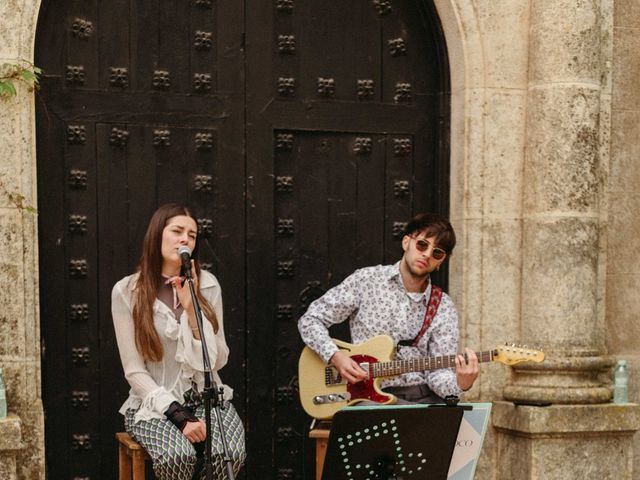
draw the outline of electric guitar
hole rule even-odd
[[[395,347],[393,339],[383,334],[361,344],[352,344],[334,339],[336,345],[358,363],[370,376],[365,380],[352,385],[343,379],[334,367],[326,364],[310,347],[304,347],[299,360],[299,393],[302,406],[309,416],[319,419],[330,419],[341,408],[364,400],[368,400],[382,404],[392,404],[396,402],[396,397],[381,390],[380,385],[383,379],[405,373],[455,367],[455,355],[428,357],[406,360],[392,360]],[[497,361],[509,365],[531,361],[541,363],[544,359],[544,352],[506,345],[487,351],[477,352],[479,362]]]

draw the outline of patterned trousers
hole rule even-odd
[[[134,423],[134,416],[137,410],[130,409],[125,412],[125,429],[148,453],[152,460],[154,474],[158,480],[190,480],[194,478],[206,479],[202,464],[203,459],[199,460],[193,445],[174,424],[165,418],[144,420]],[[234,473],[237,474],[245,460],[244,428],[240,419],[231,403],[225,402],[224,408],[221,412]],[[215,479],[226,479],[226,469],[223,459],[221,436],[214,409],[212,409],[211,418],[213,426],[212,435],[212,460]],[[198,393],[190,391],[185,394],[184,406],[190,408],[198,418],[204,419],[204,408]],[[194,476],[196,465],[201,471],[200,475]]]

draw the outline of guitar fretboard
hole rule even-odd
[[[369,374],[373,377],[381,377],[394,376],[411,372],[425,371],[446,368],[454,368],[456,355],[443,356],[429,357],[405,360],[398,360],[387,362],[378,362],[374,363],[369,366]],[[494,356],[498,353],[494,350],[477,352],[479,363],[493,361]]]

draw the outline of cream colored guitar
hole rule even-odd
[[[318,419],[329,419],[339,410],[345,406],[368,400],[383,404],[392,404],[396,402],[396,397],[381,390],[380,384],[383,379],[405,373],[455,367],[455,355],[393,361],[393,355],[395,348],[394,342],[389,336],[377,336],[362,344],[353,344],[333,339],[338,347],[356,361],[369,374],[369,378],[356,384],[349,384],[342,378],[334,367],[326,365],[318,355],[308,347],[303,348],[299,361],[299,394],[302,405],[307,414]],[[544,360],[544,352],[512,346],[501,346],[489,351],[477,352],[479,362],[488,362],[497,361],[507,365],[511,365],[527,361],[540,362]]]

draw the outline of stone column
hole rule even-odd
[[[523,214],[522,338],[545,347],[548,359],[541,366],[516,368],[513,383],[504,390],[505,398],[524,402],[581,403],[601,403],[609,400],[612,392],[597,379],[599,371],[611,366],[611,360],[600,356],[604,350],[604,318],[598,313],[599,277],[600,204],[603,181],[603,171],[599,153],[603,71],[600,0],[537,0],[531,3],[529,79],[527,106],[526,154],[524,171]]]
[[[545,347],[547,358],[543,364],[515,366],[511,381],[504,389],[504,398],[520,404],[549,405],[544,407],[516,406],[507,402],[496,403],[492,422],[498,433],[501,478],[535,479],[596,478],[630,478],[631,438],[638,426],[638,406],[620,407],[605,403],[611,399],[610,381],[603,375],[609,373],[614,360],[604,355],[604,316],[601,310],[603,269],[601,208],[606,169],[601,154],[607,147],[610,97],[608,89],[606,65],[609,55],[603,31],[607,31],[611,13],[609,0],[536,0],[531,2],[526,144],[526,155],[524,167],[521,332],[522,340]],[[603,464],[603,451],[609,460]]]

